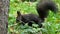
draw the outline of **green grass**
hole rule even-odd
[[[51,12],[49,13],[49,16],[46,18],[45,22],[43,24],[44,25],[44,28],[38,28],[38,27],[33,28],[33,27],[28,26],[27,24],[25,26],[22,26],[22,25],[18,25],[18,23],[16,23],[16,16],[18,15],[16,14],[17,10],[20,10],[22,14],[29,14],[29,13],[37,14],[36,7],[35,7],[37,2],[30,3],[30,2],[22,2],[18,0],[10,0],[10,11],[9,11],[9,17],[8,20],[9,20],[9,23],[8,23],[9,25],[8,25],[8,34],[39,34],[40,32],[42,32],[42,34],[60,34],[60,12],[57,13],[57,14],[54,14]],[[60,7],[60,0],[55,0],[56,3],[58,5],[58,8],[60,9],[59,7]],[[37,25],[35,24],[35,26]],[[59,11],[60,11],[60,10]]]

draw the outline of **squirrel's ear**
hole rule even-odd
[[[21,15],[20,11],[17,11],[17,15],[20,16]]]

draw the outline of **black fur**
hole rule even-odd
[[[17,15],[16,22],[20,22],[24,25],[26,23],[28,23],[29,26],[32,26],[33,22],[39,25],[39,27],[42,27],[42,23],[41,25],[42,21],[43,20],[40,20],[39,16],[33,14],[29,14],[21,15],[22,14],[18,11],[17,10]]]
[[[41,19],[44,21],[44,17],[45,18],[48,16],[49,12],[50,9],[53,13],[56,13],[58,9],[56,4],[51,0],[41,0],[37,3],[36,8],[36,9]]]
[[[46,18],[48,16],[49,12],[49,10],[50,10],[55,13],[56,13],[57,9],[57,7],[55,3],[51,0],[42,0],[38,2],[36,7],[37,13],[38,11],[39,17],[38,15],[30,14],[20,15],[22,14],[18,11],[17,10],[17,15],[16,22],[20,22],[24,25],[26,23],[28,23],[29,26],[32,26],[33,21],[34,22],[40,26],[38,27],[42,27],[42,24],[40,23],[44,22],[45,19],[43,18]]]

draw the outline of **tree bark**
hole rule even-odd
[[[8,24],[8,17],[9,5],[9,0],[0,0],[0,34],[7,34]]]

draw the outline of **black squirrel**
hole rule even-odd
[[[43,18],[46,18],[48,15],[49,14],[49,10],[53,11],[52,12],[56,13],[58,8],[57,7],[55,3],[51,0],[42,0],[38,2],[36,8],[36,9],[38,13],[38,15],[30,14],[20,15],[22,14],[18,11],[17,10],[17,15],[16,22],[20,22],[24,25],[26,23],[28,23],[29,26],[32,26],[33,22],[34,22],[39,25],[40,29],[42,26],[42,24],[40,23],[44,22],[45,19]]]
[[[41,22],[42,24],[42,20],[40,20],[39,16],[34,14],[25,14],[23,15],[19,12],[21,11],[17,11],[16,23],[17,22],[19,22],[24,25],[26,23],[28,23],[29,26],[32,26],[33,22],[34,22],[34,23],[39,25],[39,27],[43,27],[42,26]]]

